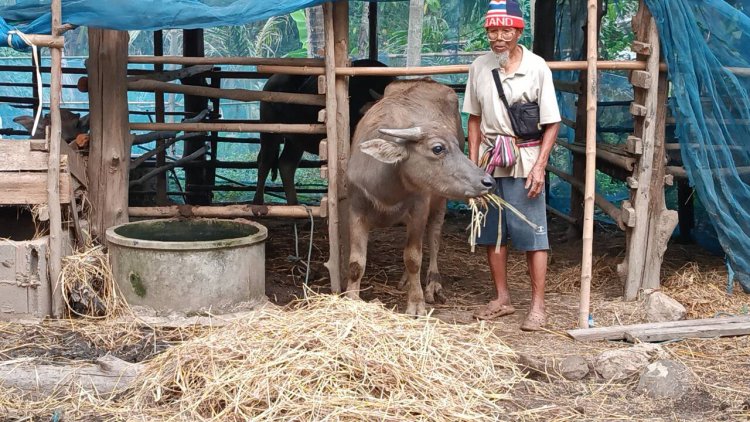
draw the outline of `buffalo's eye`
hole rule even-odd
[[[432,147],[432,151],[435,155],[439,155],[441,154],[445,151],[445,147],[441,145],[436,145]]]

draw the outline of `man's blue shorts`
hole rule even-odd
[[[495,193],[509,203],[524,215],[529,220],[539,226],[536,230],[529,225],[512,212],[506,209],[502,209],[502,245],[507,245],[509,239],[513,248],[520,251],[526,251],[549,250],[549,243],[547,233],[546,204],[544,191],[535,198],[528,198],[528,189],[525,189],[526,178],[501,177],[496,179],[496,188]],[[498,209],[491,205],[485,223],[477,240],[477,245],[483,245],[492,246],[496,245],[498,237]]]

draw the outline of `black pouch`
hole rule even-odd
[[[500,81],[498,69],[492,69],[493,77],[498,93],[508,112],[513,130],[518,138],[525,141],[537,140],[541,139],[543,132],[540,123],[540,111],[538,102],[518,103],[509,105]]]

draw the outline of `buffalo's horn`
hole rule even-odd
[[[373,99],[377,101],[383,98],[383,95],[370,88],[369,91],[370,94]]]
[[[407,128],[399,129],[390,129],[382,128],[378,131],[383,134],[411,141],[416,141],[420,139],[422,135],[422,128],[418,126],[416,127]]]

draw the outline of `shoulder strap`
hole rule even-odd
[[[492,72],[494,81],[499,95],[507,110],[508,108],[509,110],[509,105],[504,92],[501,81],[500,80],[499,73],[497,68],[496,68],[492,70]]]

